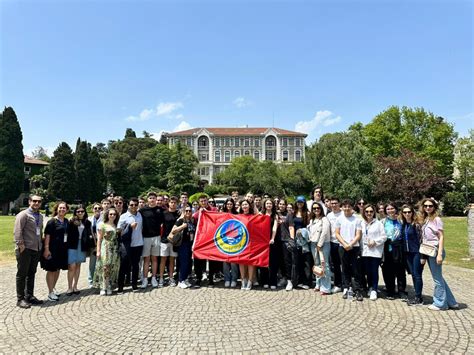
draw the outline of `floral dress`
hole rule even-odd
[[[117,280],[119,268],[119,257],[117,249],[117,235],[115,227],[105,223],[101,223],[98,228],[102,233],[103,237],[101,243],[101,253],[100,257],[97,257],[96,269],[94,277],[94,286],[99,287],[103,290],[110,289]]]

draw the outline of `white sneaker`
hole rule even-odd
[[[158,286],[158,281],[155,279],[157,278],[152,276],[151,280],[151,284],[153,288],[159,287]]]
[[[298,284],[297,287],[307,290],[309,289],[309,286],[304,284]]]
[[[263,287],[264,289],[268,289],[269,287],[269,285],[268,284],[264,284]]]
[[[276,290],[277,288],[277,287],[273,285],[269,288],[272,290]]]
[[[371,290],[373,291],[370,291],[370,300],[374,301],[377,300],[377,292],[375,290]]]
[[[343,290],[339,287],[335,286],[332,290],[332,293],[337,293],[342,291]]]
[[[442,309],[438,307],[433,304],[432,304],[428,306],[428,309],[435,311],[439,311]]]
[[[106,293],[108,296],[112,295],[112,289],[108,288],[106,291]]]
[[[256,281],[252,284],[255,286],[259,286],[259,282],[257,281]]]
[[[102,289],[100,292],[100,296],[106,296],[106,290]]]
[[[293,290],[293,285],[291,281],[289,279],[286,286],[286,291],[290,291]]]
[[[247,281],[246,279],[242,279],[241,286],[241,290],[245,290],[247,287]]]
[[[237,282],[236,281],[232,281],[230,285],[231,288],[235,288],[237,286]]]
[[[230,287],[230,281],[225,281],[224,286],[225,287],[227,288]]]
[[[183,281],[178,283],[178,287],[182,289],[186,289],[190,287],[184,282],[186,281]]]
[[[184,282],[188,288],[192,286],[190,282],[188,282],[190,281],[186,279]]]
[[[171,287],[175,287],[176,285],[176,280],[175,282],[174,278],[171,278],[169,282],[169,286]]]
[[[53,292],[51,292],[50,294],[49,292],[48,299],[51,301],[55,302],[59,301],[59,299],[57,295]]]
[[[58,298],[60,296],[60,292],[58,291],[57,291],[54,287],[53,292]]]
[[[143,278],[141,286],[142,289],[146,289],[148,285],[148,280],[147,278]]]
[[[153,287],[156,287],[163,288],[164,286],[164,280],[162,279],[160,279],[157,284],[158,285]]]
[[[247,283],[245,290],[246,290],[248,291],[252,289],[252,281],[249,280]]]

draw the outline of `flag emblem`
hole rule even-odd
[[[243,223],[238,220],[234,219],[230,219],[223,222],[217,229],[214,235],[214,242],[219,251],[226,255],[237,255],[241,253],[245,250],[248,245],[249,239],[249,233],[246,227]]]

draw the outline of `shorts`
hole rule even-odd
[[[160,256],[163,257],[171,256],[172,257],[177,257],[178,255],[178,253],[174,251],[173,250],[173,245],[170,243],[163,243],[162,241],[161,246],[161,251]]]
[[[157,236],[155,237],[147,238],[143,238],[143,250],[142,255],[143,257],[156,256],[160,256],[160,245],[161,237]]]

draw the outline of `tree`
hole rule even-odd
[[[160,189],[166,189],[168,185],[166,174],[170,165],[171,157],[171,150],[166,146],[159,144],[149,149],[144,150],[138,154],[135,160],[130,162],[129,169],[136,171],[139,177],[138,183],[141,191],[145,190],[151,186],[154,186]]]
[[[319,140],[307,149],[306,158],[305,162],[309,173],[313,178],[313,184],[317,184],[322,185],[326,193],[336,194],[339,198],[347,198],[356,199],[362,197],[370,201],[372,195],[372,191],[374,184],[374,179],[373,175],[374,163],[372,155],[369,151],[363,144],[361,134],[355,131],[332,133],[323,135]]]
[[[375,171],[376,181],[374,193],[378,200],[391,201],[399,203],[409,203],[414,204],[422,198],[426,196],[440,197],[433,189],[447,181],[441,176],[435,173],[435,162],[428,158],[424,157],[409,150],[403,149],[401,156],[395,157],[381,157],[377,158]]]
[[[458,190],[464,192],[466,203],[470,201],[474,195],[474,129],[469,130],[469,136],[458,139],[455,148],[455,172],[454,176],[457,184]]]
[[[168,166],[166,177],[168,181],[167,184],[168,190],[172,193],[179,194],[185,184],[192,182],[197,183],[198,179],[194,172],[196,167],[197,167],[198,161],[193,152],[188,148],[178,143],[171,148],[171,158],[169,168]]]
[[[432,160],[435,165],[435,169],[438,174],[449,179],[453,172],[453,156],[454,143],[457,137],[452,124],[448,123],[441,117],[437,117],[432,112],[427,112],[422,108],[413,108],[392,106],[385,111],[377,115],[363,130],[364,143],[374,156],[396,157],[401,155],[402,149],[407,149]]]
[[[304,163],[298,162],[288,164],[280,165],[279,170],[279,178],[281,182],[282,180],[283,194],[286,196],[293,196],[304,195],[309,193],[313,185],[311,181],[310,175],[307,168]]]
[[[36,159],[42,160],[48,162],[50,162],[51,159],[47,153],[46,149],[41,146],[37,146],[33,151],[32,153],[32,157]]]
[[[22,140],[22,133],[15,111],[10,107],[5,107],[4,111],[0,115],[0,206],[4,215],[8,214],[9,202],[16,199],[22,191],[24,178],[24,160]]]
[[[283,193],[283,185],[285,182],[280,179],[279,172],[277,165],[272,161],[265,160],[256,164],[253,169],[251,176],[249,180],[249,191],[258,194],[268,193],[274,196],[281,196]]]
[[[250,190],[250,182],[254,173],[254,169],[257,162],[253,157],[249,156],[244,156],[233,159],[229,167],[215,177],[215,183],[223,185],[232,186],[242,192],[246,192]]]
[[[130,128],[127,128],[126,131],[125,135],[125,139],[128,138],[136,138],[136,134],[134,130]]]
[[[91,201],[100,201],[106,189],[107,182],[104,173],[104,168],[100,158],[99,151],[97,147],[93,147],[90,151],[89,160],[89,170],[91,185],[89,192]]]
[[[90,159],[90,145],[86,141],[82,141],[78,138],[74,155],[74,160],[75,180],[77,183],[77,189],[76,187],[77,194],[76,198],[80,200],[82,203],[86,204],[91,201],[91,188],[93,183],[91,174]]]
[[[49,168],[50,168],[49,194],[54,198],[63,200],[67,202],[74,202],[76,198],[76,183],[74,167],[74,158],[73,153],[68,143],[62,142],[54,152]]]

